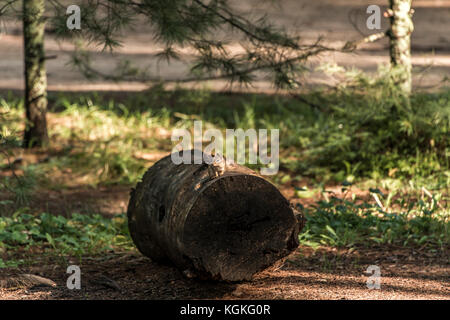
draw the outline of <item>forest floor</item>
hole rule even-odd
[[[177,268],[157,264],[138,253],[126,232],[126,212],[130,191],[146,169],[170,152],[169,130],[179,122],[175,107],[183,108],[182,100],[191,95],[198,110],[209,110],[214,106],[230,115],[234,109],[224,107],[233,103],[228,95],[205,99],[202,93],[178,93],[160,92],[143,96],[129,95],[137,101],[144,101],[151,113],[145,116],[136,113],[126,116],[114,113],[112,105],[105,111],[106,100],[79,100],[91,106],[79,105],[71,95],[52,97],[53,109],[48,115],[52,144],[51,148],[25,150],[16,146],[1,160],[0,181],[7,186],[0,193],[0,231],[8,230],[0,234],[0,299],[450,299],[450,250],[448,238],[449,197],[448,164],[424,157],[420,162],[405,162],[410,156],[400,153],[393,168],[378,170],[378,178],[357,179],[353,185],[348,183],[353,171],[335,172],[324,181],[324,167],[317,167],[314,174],[294,171],[296,165],[304,163],[288,149],[282,151],[284,161],[279,173],[270,179],[291,202],[301,204],[310,214],[309,235],[301,241],[302,245],[286,259],[283,266],[257,274],[252,281],[237,283],[204,282],[185,278]],[[24,273],[42,276],[56,282],[56,287],[1,285],[3,281]],[[8,126],[18,132],[22,131],[23,117],[20,102],[11,96],[2,102],[10,117],[5,120]],[[81,226],[74,234],[66,234],[69,220],[74,213],[88,218],[97,213],[100,218],[88,221],[90,235]],[[81,267],[82,290],[69,290],[66,286],[68,275],[65,268],[72,263]],[[380,268],[382,286],[379,290],[367,288],[367,268],[374,265]],[[155,96],[159,103],[164,95],[173,103],[162,116],[157,115],[161,108],[147,105],[147,96]],[[115,219],[118,214],[124,228],[99,230],[107,234],[96,237],[97,227]],[[278,117],[272,109],[264,111],[264,100],[257,100],[254,111],[264,113],[253,117]],[[112,245],[112,250],[103,249],[93,254],[84,250],[100,241]],[[79,257],[63,252],[68,248],[64,239],[74,241],[74,248],[82,250]],[[126,238],[128,247],[113,247],[116,237]],[[376,207],[374,192],[378,192],[385,208],[381,211]],[[306,109],[288,100],[286,106],[298,109],[297,116]],[[13,172],[26,184],[17,185]],[[133,102],[124,100],[124,106],[137,107]],[[262,97],[267,100],[268,108],[274,106],[270,97]],[[56,243],[46,236],[48,232],[52,233]],[[66,104],[64,111],[58,110],[61,104]],[[193,116],[204,117],[208,115],[194,113]],[[312,161],[306,169],[315,168]],[[45,225],[41,214],[47,214]],[[194,111],[184,108],[186,115]],[[370,218],[372,225],[363,222]],[[294,136],[288,133],[282,139]],[[21,198],[26,204],[17,204]],[[198,97],[206,100],[199,104]]]
[[[357,249],[350,252],[346,249],[324,248],[315,251],[307,247],[301,247],[287,258],[282,266],[275,270],[268,270],[256,275],[252,281],[237,283],[223,283],[199,281],[187,278],[176,268],[155,263],[136,252],[118,253],[92,257],[84,257],[81,264],[74,262],[81,267],[81,290],[69,290],[66,286],[67,277],[66,268],[56,261],[46,261],[36,258],[35,264],[25,267],[2,270],[2,279],[22,273],[39,275],[52,280],[56,283],[57,287],[46,287],[42,286],[0,289],[0,299],[186,299],[357,299],[450,299],[449,267],[448,252],[436,256],[413,249],[384,245],[379,247]],[[367,284],[370,275],[366,273],[368,266],[375,264],[381,268],[380,289],[368,289]]]
[[[56,283],[57,287],[34,286],[0,288],[0,299],[187,299],[387,299],[450,299],[450,250],[432,252],[419,247],[413,248],[391,245],[344,248],[322,247],[316,250],[306,246],[301,246],[285,260],[282,266],[267,270],[255,276],[253,280],[239,283],[223,283],[199,281],[187,278],[175,267],[155,263],[135,250],[123,252],[106,252],[100,255],[83,256],[81,263],[77,258],[65,257],[65,261],[60,261],[58,257],[42,255],[38,252],[26,254],[29,264],[15,268],[7,268],[1,269],[0,279],[8,279],[22,273],[38,275],[50,279]],[[129,187],[115,187],[61,191],[41,191],[31,206],[36,209],[40,208],[49,212],[60,212],[64,210],[81,212],[95,210],[106,216],[121,207],[125,212],[128,199]],[[70,290],[65,286],[69,275],[65,272],[67,264],[75,264],[81,267],[81,290]],[[370,275],[365,272],[371,264],[380,267],[380,289],[368,289],[367,284]],[[287,198],[292,197],[292,188],[281,188]],[[339,197],[340,189],[330,185],[329,190],[334,189]],[[309,199],[301,202],[305,205],[316,199]],[[360,191],[362,197],[364,192]]]
[[[230,116],[233,110],[224,107],[234,102],[228,95],[202,97],[203,93],[178,93],[161,92],[142,96],[130,95],[135,101],[124,100],[124,106],[135,107],[138,101],[144,101],[151,114],[144,117],[137,113],[126,116],[114,113],[112,106],[105,110],[106,100],[77,100],[70,95],[51,97],[53,110],[48,114],[52,143],[51,148],[25,150],[15,146],[2,161],[0,180],[8,187],[0,191],[0,229],[9,227],[0,240],[0,299],[450,299],[450,250],[448,238],[449,188],[446,165],[424,157],[420,162],[405,162],[409,155],[400,154],[394,168],[379,170],[378,178],[357,180],[349,187],[347,179],[351,178],[351,172],[335,172],[320,185],[326,171],[320,167],[308,174],[288,168],[303,163],[288,149],[282,150],[284,162],[279,173],[270,179],[290,202],[301,204],[310,214],[310,224],[307,237],[303,237],[299,248],[287,258],[282,266],[259,274],[251,281],[236,283],[203,282],[185,278],[176,268],[155,263],[140,254],[126,235],[126,212],[130,191],[146,169],[170,152],[169,130],[179,122],[175,107],[183,108],[187,96],[194,100],[194,109],[205,110],[215,107]],[[4,281],[25,273],[42,276],[55,282],[57,287],[4,285]],[[20,101],[12,97],[2,101],[10,117],[6,119],[6,125],[20,133],[23,123]],[[69,290],[66,286],[68,275],[65,268],[72,263],[81,267],[81,290]],[[82,227],[67,236],[68,221],[74,213],[89,218],[89,235]],[[381,289],[368,289],[366,269],[374,265],[381,269]],[[272,110],[272,97],[263,97],[268,103],[266,112],[263,99],[255,103],[255,112],[261,111],[267,120],[279,114]],[[155,96],[159,103],[164,95],[171,103],[164,116],[158,114],[160,108],[149,105],[146,97]],[[122,220],[122,228],[100,229],[104,234],[96,237],[97,227],[117,218]],[[100,241],[114,248],[91,253],[83,250]],[[79,257],[67,253],[66,235],[82,253]],[[376,208],[373,193],[377,191],[386,208],[382,211]],[[116,237],[126,238],[127,247],[113,247]],[[306,109],[289,100],[286,107],[298,108],[297,116]],[[25,185],[16,185],[11,167]],[[53,232],[54,245],[46,232]],[[48,214],[45,226],[41,214]],[[26,204],[17,205],[19,199],[26,200]],[[244,102],[237,100],[236,111]],[[59,110],[61,104],[66,104],[64,111]],[[192,113],[199,118],[208,115]],[[306,169],[315,168],[312,161]],[[194,111],[184,108],[186,115]],[[294,136],[286,133],[283,139]],[[363,222],[370,218],[372,225]],[[198,97],[206,100],[199,104]],[[25,187],[28,180],[32,186]]]

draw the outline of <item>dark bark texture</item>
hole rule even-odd
[[[218,175],[211,174],[212,165],[204,164],[174,164],[169,155],[159,161],[146,172],[142,180],[132,192],[128,208],[129,229],[132,238],[138,249],[145,255],[158,262],[171,262],[187,274],[206,279],[233,281],[248,280],[256,273],[273,265],[298,247],[298,233],[303,226],[301,214],[295,214],[289,203],[273,185],[248,168],[235,164],[226,164]],[[195,151],[189,150],[191,154]]]
[[[46,118],[47,102],[47,83],[45,67],[44,37],[45,21],[43,16],[45,8],[45,0],[28,0],[23,2],[23,21],[25,77],[25,93],[26,125],[24,136],[24,147],[43,146],[48,145],[48,138]]]

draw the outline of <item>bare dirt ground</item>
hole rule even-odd
[[[16,269],[4,269],[0,278],[7,279],[19,273],[31,273],[48,278],[57,283],[56,287],[40,287],[0,288],[0,299],[233,299],[416,299],[450,299],[448,252],[440,255],[433,255],[419,250],[391,247],[361,248],[354,251],[331,249],[322,249],[315,251],[304,247],[299,249],[288,258],[281,267],[258,274],[252,281],[237,283],[204,282],[186,278],[175,268],[154,263],[137,253],[109,254],[99,257],[85,257],[80,264],[76,259],[71,262],[81,267],[81,290],[68,290],[66,284],[68,275],[65,268],[56,261],[48,261],[45,257],[37,258],[34,265]],[[374,264],[381,268],[381,278],[380,289],[368,289],[366,268]]]
[[[284,26],[290,31],[300,36],[302,43],[313,43],[321,35],[325,45],[341,48],[348,40],[356,40],[380,30],[367,30],[366,20],[369,16],[366,12],[368,5],[378,4],[384,10],[388,1],[378,0],[353,1],[349,0],[322,0],[318,1],[298,0],[284,0],[275,2],[255,0],[238,1],[232,0],[241,12],[250,12],[254,15],[268,14],[271,21],[278,25]],[[415,29],[412,38],[412,48],[414,71],[414,84],[416,88],[431,89],[441,86],[442,79],[450,73],[450,0],[420,0],[414,2],[415,13],[414,17]],[[152,75],[171,78],[177,78],[185,74],[188,66],[180,62],[168,64],[160,62],[153,56],[162,47],[152,39],[151,29],[144,21],[135,26],[135,30],[126,33],[122,46],[115,55],[106,52],[94,54],[94,66],[103,72],[109,72],[114,68],[117,58],[128,59],[141,68],[148,67]],[[80,74],[67,65],[71,49],[71,45],[58,43],[49,34],[45,44],[48,56],[56,55],[57,59],[47,60],[49,90],[66,91],[121,90],[134,91],[145,89],[147,85],[141,83],[125,82],[117,83],[99,80],[89,82]],[[334,84],[333,79],[313,70],[318,64],[335,62],[345,67],[356,67],[368,72],[374,72],[379,64],[389,63],[388,52],[388,41],[385,39],[379,42],[365,45],[353,54],[334,53],[324,54],[314,58],[308,63],[311,73],[307,78],[307,87],[319,84]],[[23,50],[20,24],[9,21],[0,24],[0,89],[23,89]],[[257,91],[273,91],[270,84],[262,79],[258,79],[250,90]],[[206,83],[208,87],[219,90],[229,88],[223,81]],[[239,40],[238,35],[232,34],[226,37],[234,47]],[[382,18],[381,30],[386,30],[388,26],[388,19]]]

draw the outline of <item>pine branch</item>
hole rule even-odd
[[[0,9],[0,17],[5,11],[6,13],[6,9],[10,6],[14,4],[14,3],[18,1],[19,0],[10,0],[6,2]]]
[[[253,32],[244,26],[239,20],[239,19],[243,21],[248,26],[250,26],[257,30],[257,28],[250,22],[242,17],[237,18],[231,11],[224,9],[226,8],[220,8],[229,16],[226,16],[218,11],[206,5],[200,0],[192,0],[198,4],[202,7],[216,15],[222,20],[226,23],[239,30],[249,37],[251,39],[256,40],[260,42],[273,42],[274,39],[264,38]],[[277,43],[280,45],[285,45],[294,48],[299,48],[293,41],[289,41],[289,39],[285,39],[286,43]]]
[[[365,43],[370,43],[375,42],[387,36],[387,32],[380,32],[368,36],[357,41],[348,41],[344,46],[341,51],[353,51],[357,49],[357,47]]]

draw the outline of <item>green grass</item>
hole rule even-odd
[[[215,94],[207,90],[192,91],[184,90],[166,91],[159,87],[140,93],[133,93],[125,97],[107,97],[97,94],[77,96],[60,94],[50,97],[51,119],[50,135],[56,155],[52,156],[49,163],[40,165],[44,169],[57,168],[61,170],[70,168],[74,174],[86,177],[92,185],[113,183],[132,184],[139,180],[148,163],[135,156],[137,152],[169,152],[174,144],[170,140],[170,130],[181,127],[192,128],[193,120],[202,119],[206,128],[255,128],[280,129],[280,156],[282,169],[317,182],[336,182],[373,179],[379,181],[387,177],[401,180],[407,183],[411,180],[433,188],[443,188],[450,185],[450,89],[436,93],[414,93],[409,101],[398,93],[386,79],[386,75],[382,73],[377,77],[369,79],[360,74],[353,75],[351,84],[328,91],[316,91],[301,95],[310,105],[288,96],[246,94]],[[0,112],[9,118],[0,121],[1,131],[20,132],[23,112],[22,100],[12,97],[0,100]],[[168,132],[166,136],[159,134],[160,130]]]
[[[133,246],[128,230],[126,215],[118,215],[112,218],[106,218],[99,215],[88,215],[74,214],[69,218],[42,213],[38,214],[30,214],[28,208],[23,208],[9,217],[0,217],[0,268],[20,265],[26,261],[16,258],[17,252],[43,252],[49,255],[57,256],[64,260],[66,256],[72,256],[80,258],[85,255],[93,255],[108,251],[123,250],[130,250]]]
[[[376,194],[379,202],[374,204],[355,198],[351,199],[332,197],[322,201],[318,201],[308,208],[300,208],[308,220],[304,230],[299,237],[301,244],[317,248],[321,246],[343,247],[366,246],[385,244],[413,247],[421,247],[432,251],[449,249],[450,239],[450,208],[441,206],[435,195],[428,199],[408,199],[404,197],[393,199],[391,195],[384,195],[377,189],[371,189],[372,194]]]

